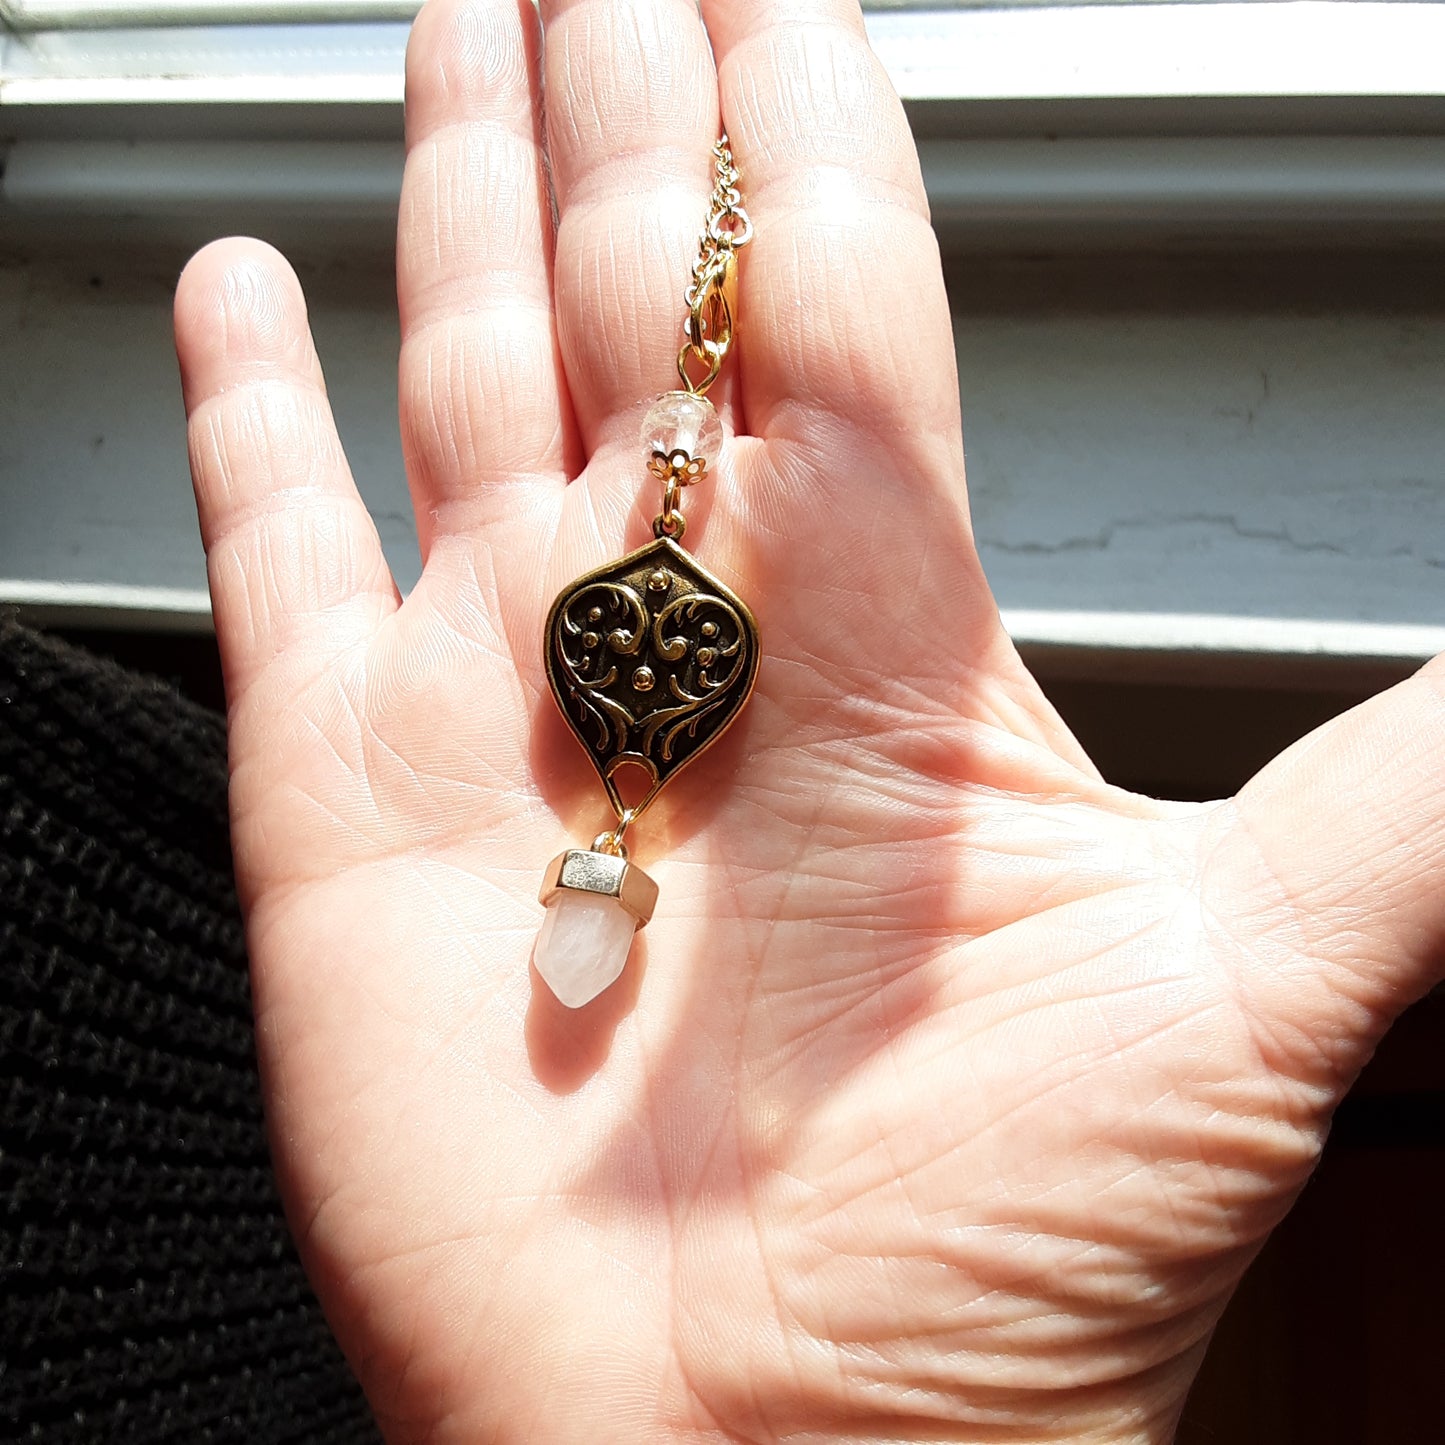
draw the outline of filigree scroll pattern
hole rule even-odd
[[[666,779],[705,748],[725,729],[747,698],[757,669],[756,627],[744,604],[673,542],[664,538],[580,579],[555,602],[548,628],[548,674],[561,709],[593,760],[616,804],[612,775],[623,762],[640,765],[652,779],[649,802]]]

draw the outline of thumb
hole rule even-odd
[[[1286,751],[1246,786],[1234,802],[1229,825],[1206,868],[1206,906],[1236,940],[1250,940],[1237,954],[1239,983],[1275,1065],[1340,1087],[1354,1076],[1392,1020],[1439,980],[1445,968],[1445,658],[1441,655],[1408,680],[1332,721]]]

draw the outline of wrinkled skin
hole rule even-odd
[[[983,579],[968,525],[950,320],[915,157],[900,109],[846,0],[710,0],[711,53],[689,0],[545,2],[546,60],[527,0],[435,0],[418,21],[408,60],[408,159],[399,238],[402,428],[426,572],[402,605],[339,449],[295,277],[268,247],[235,239],[206,248],[183,275],[176,310],[195,480],[230,704],[235,855],[249,926],[261,1060],[279,1177],[309,1274],[392,1442],[574,1442],[891,1440],[1164,1442],[1230,1290],[1313,1167],[1333,1108],[1390,1020],[1434,980],[1442,954],[1442,672],[1434,666],[1290,750],[1229,802],[1162,804],[1104,784],[1017,659]],[[564,1011],[529,968],[542,866],[607,822],[598,784],[545,692],[538,637],[548,601],[575,574],[645,540],[654,498],[635,440],[642,406],[671,383],[683,286],[706,201],[720,98],[757,228],[743,267],[740,343],[715,393],[732,435],[713,482],[689,492],[689,545],[758,611],[766,652],[756,696],[729,738],[678,780],[639,830],[636,855],[662,885],[662,904],[619,984],[583,1011]],[[540,146],[542,109],[560,222],[554,237]]]

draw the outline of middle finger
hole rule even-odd
[[[711,188],[711,149],[719,130],[716,76],[705,32],[693,0],[646,0],[621,5],[611,0],[542,0],[547,137],[559,214],[556,262],[557,321],[565,371],[585,449],[590,456],[606,445],[635,446],[641,404],[677,384],[675,362],[682,335],[682,302]]]

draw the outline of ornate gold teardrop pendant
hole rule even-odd
[[[758,629],[749,607],[672,539],[666,536],[578,578],[552,605],[547,624],[547,674],[560,710],[597,770],[619,819],[639,816],[671,777],[714,743],[738,715],[753,688],[759,661]],[[642,769],[651,786],[628,808],[617,788],[617,771],[630,763]]]

